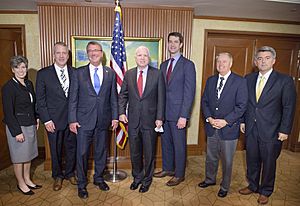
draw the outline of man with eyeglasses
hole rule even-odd
[[[89,61],[88,65],[78,68],[74,73],[72,77],[72,83],[70,89],[69,112],[69,126],[71,131],[77,134],[77,161],[78,191],[78,197],[85,199],[89,197],[86,188],[88,181],[87,176],[89,152],[89,148],[92,142],[93,143],[94,149],[94,158],[95,166],[94,183],[101,191],[107,191],[111,188],[104,182],[103,173],[106,166],[107,151],[108,129],[110,125],[115,130],[118,124],[118,107],[116,81],[115,72],[108,67],[102,65],[103,52],[102,47],[98,42],[90,41],[86,48]]]

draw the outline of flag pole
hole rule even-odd
[[[113,129],[112,132],[113,132],[114,140],[114,147],[113,164],[113,170],[111,171],[106,171],[103,177],[106,181],[113,182],[113,183],[122,181],[123,180],[127,178],[127,174],[125,171],[119,170],[117,168],[117,158],[118,160],[117,153],[117,133],[116,129]],[[119,0],[115,0],[115,11],[119,11],[121,13],[120,5],[120,1]]]
[[[114,148],[113,165],[113,170],[111,171],[106,171],[103,177],[104,179],[104,180],[115,183],[118,182],[119,182],[127,178],[127,174],[126,172],[122,170],[118,170],[117,167],[117,147],[116,140],[117,142],[116,130],[113,130],[114,138]]]

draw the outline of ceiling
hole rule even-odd
[[[121,0],[121,5],[130,6],[157,6],[180,7],[189,7],[194,8],[194,12],[195,16],[208,16],[227,17],[242,18],[261,19],[274,20],[291,21],[300,22],[300,0],[144,0]],[[114,0],[0,0],[0,10],[24,10],[37,11],[37,2],[69,2],[89,5],[90,4],[110,4],[114,5]]]

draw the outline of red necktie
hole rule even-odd
[[[172,71],[173,64],[174,58],[171,58],[170,65],[169,65],[166,77],[167,79],[167,83],[169,83],[170,78]]]
[[[140,71],[140,72],[137,83],[138,89],[138,90],[140,97],[142,97],[143,89],[143,75],[142,77],[143,71]]]

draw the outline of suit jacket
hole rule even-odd
[[[248,99],[248,95],[246,79],[232,72],[229,76],[225,84],[219,99],[217,102],[216,92],[218,79],[218,75],[215,75],[209,78],[208,78],[202,98],[202,108],[205,120],[210,117],[217,119],[224,119],[227,121],[228,125],[219,130],[221,139],[228,140],[233,140],[239,138],[240,121],[246,109]],[[213,136],[215,129],[210,124],[210,123],[205,121],[205,129],[207,136]]]
[[[249,96],[249,100],[246,113],[245,114],[246,136],[250,133],[255,123],[258,129],[259,137],[264,141],[268,142],[273,141],[277,141],[278,136],[278,132],[290,134],[292,127],[293,120],[295,111],[296,97],[296,92],[295,88],[294,83],[291,77],[285,75],[273,70],[263,90],[258,102],[256,102],[256,83],[258,75],[258,72],[252,73],[246,76],[248,88]]]
[[[53,121],[57,130],[62,130],[66,128],[68,124],[68,98],[66,97],[56,72],[54,65],[52,65],[41,69],[38,71],[37,76],[36,83],[37,105],[38,112],[40,116],[40,118],[43,123],[47,122],[51,120]],[[72,74],[74,70],[72,67],[68,66],[68,72],[70,84],[71,86],[71,80]],[[70,95],[70,88],[69,93]]]
[[[32,82],[26,79],[25,81],[26,87],[21,84],[15,77],[4,84],[2,88],[2,100],[4,117],[3,121],[7,126],[9,130],[13,137],[14,137],[22,133],[21,126],[29,126],[37,124],[36,120],[38,117],[36,113],[35,108],[36,98]],[[32,102],[29,95],[29,91],[32,96]]]
[[[133,68],[126,72],[122,85],[121,91],[119,95],[119,114],[126,114],[126,108],[128,102],[128,124],[129,128],[137,128],[141,124],[144,129],[155,129],[155,120],[164,120],[165,96],[165,87],[163,77],[161,71],[150,66],[149,65],[148,69],[145,88],[144,89],[142,97],[140,97],[138,92],[137,85],[137,68]]]
[[[170,79],[168,84],[166,78],[167,68],[169,60],[167,60],[161,64],[160,68],[161,68],[165,82],[166,88],[166,110],[165,119],[169,121],[178,121],[179,117],[183,117],[189,119],[195,95],[196,85],[196,73],[194,63],[182,56],[180,56],[171,74]]]
[[[103,80],[99,94],[97,95],[94,89],[92,82],[90,78],[90,74],[89,65],[86,65],[75,70],[72,76],[72,83],[70,88],[69,103],[69,116],[68,114],[69,123],[78,122],[82,128],[88,130],[92,130],[96,127],[103,129],[107,129],[111,124],[111,119],[118,120],[118,104],[115,72],[108,67],[103,66]]]

